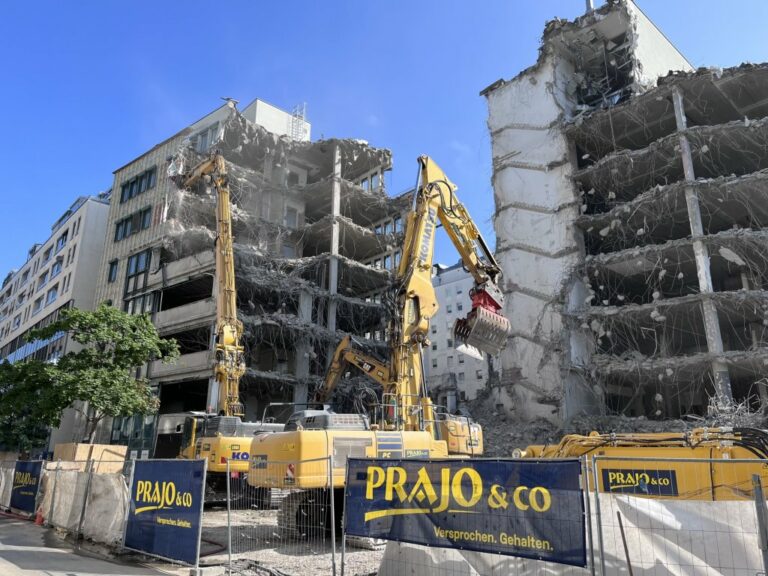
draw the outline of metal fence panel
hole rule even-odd
[[[290,462],[264,462],[258,468],[252,467],[248,473],[254,485],[248,484],[248,475],[235,473],[228,474],[229,494],[229,508],[207,510],[204,516],[203,539],[218,542],[230,542],[231,573],[246,575],[260,573],[258,567],[293,575],[314,574],[335,574],[335,554],[334,532],[339,523],[339,517],[335,513],[334,491],[330,490],[331,458]],[[312,477],[315,488],[308,490],[300,490],[280,482],[281,486],[266,488],[277,478],[291,477],[300,474],[303,478]]]
[[[755,460],[686,460],[682,459],[646,460],[596,457],[593,462],[592,488],[598,522],[599,563],[603,574],[649,574],[754,576],[763,571],[751,475],[766,470],[767,462]]]

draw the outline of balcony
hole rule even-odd
[[[155,379],[166,379],[182,377],[187,378],[205,378],[213,375],[212,364],[212,355],[210,350],[197,352],[180,356],[175,363],[169,364],[165,364],[158,360],[154,361],[150,364],[150,378]]]
[[[201,300],[156,313],[154,323],[161,333],[169,333],[193,324],[201,325],[205,319],[212,323],[214,319],[216,309],[214,300],[211,298]]]

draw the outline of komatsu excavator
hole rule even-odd
[[[215,267],[217,287],[217,300],[214,378],[218,388],[218,412],[190,413],[184,421],[180,458],[208,460],[206,483],[206,503],[226,499],[226,482],[227,460],[230,460],[230,472],[235,478],[247,474],[250,456],[249,451],[251,439],[256,432],[283,430],[283,424],[256,422],[243,422],[244,407],[239,398],[239,381],[245,371],[244,352],[241,340],[243,327],[237,316],[231,212],[226,162],[220,152],[214,151],[186,174],[180,183],[182,188],[190,188],[203,179],[216,191],[217,234],[215,252]]]
[[[460,254],[464,265],[476,282],[471,292],[472,309],[466,318],[456,322],[454,336],[464,352],[498,354],[506,346],[510,326],[507,319],[499,313],[503,306],[503,296],[499,287],[502,271],[465,208],[455,196],[456,187],[430,158],[422,155],[419,160],[419,178],[406,224],[404,243],[395,282],[396,311],[389,325],[389,361],[385,362],[355,349],[350,338],[345,338],[335,352],[323,386],[314,399],[322,403],[326,401],[349,364],[355,366],[382,386],[381,401],[370,419],[368,414],[336,414],[328,406],[295,412],[286,424],[284,432],[255,436],[251,446],[251,467],[247,483],[256,488],[300,488],[283,500],[278,518],[282,531],[301,535],[328,528],[327,506],[317,505],[330,499],[341,504],[345,475],[346,459],[350,457],[419,458],[479,455],[483,452],[482,428],[467,419],[439,412],[430,400],[423,368],[423,349],[429,345],[429,322],[439,308],[431,277],[436,228],[440,222]],[[333,490],[328,490],[328,460],[333,455]]]

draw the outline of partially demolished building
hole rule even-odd
[[[144,369],[160,397],[160,413],[216,409],[216,393],[212,383],[216,285],[214,279],[214,251],[216,243],[215,193],[203,184],[192,190],[181,190],[175,182],[215,146],[227,160],[231,196],[239,317],[244,323],[247,372],[241,382],[241,396],[246,406],[246,419],[259,419],[269,401],[304,401],[322,379],[330,355],[343,335],[352,334],[371,350],[382,347],[388,309],[380,296],[389,285],[391,272],[399,258],[402,200],[392,199],[384,191],[384,173],[392,167],[390,151],[371,147],[362,141],[334,139],[309,142],[309,127],[302,118],[282,112],[286,129],[279,133],[267,131],[249,106],[239,112],[230,103],[116,171],[99,301],[110,300],[130,312],[150,312],[161,335],[178,340],[182,356],[175,364],[152,363]],[[113,423],[111,440],[139,450],[150,449],[153,432],[152,422],[135,418]],[[269,127],[279,131],[279,122]]]
[[[768,401],[766,383],[768,306],[766,185],[768,172],[768,66],[743,66],[726,70],[694,69],[630,0],[616,0],[571,22],[557,20],[547,23],[537,64],[509,81],[499,81],[485,89],[492,140],[498,257],[506,272],[507,314],[515,331],[504,355],[496,399],[521,418],[545,418],[557,424],[584,413],[641,416],[660,419],[706,414],[714,398],[721,405],[734,401],[754,408]]]

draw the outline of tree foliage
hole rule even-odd
[[[73,308],[62,311],[58,320],[45,327],[30,332],[29,340],[52,338],[64,332],[82,348],[61,356],[55,364],[32,360],[12,365],[2,364],[3,382],[7,382],[0,408],[0,420],[20,410],[28,411],[30,431],[37,425],[54,426],[58,424],[63,410],[76,401],[87,403],[87,439],[91,442],[99,422],[105,417],[127,416],[134,414],[150,414],[156,411],[158,402],[145,378],[136,378],[137,368],[154,359],[170,362],[179,356],[176,340],[160,338],[148,315],[130,315],[105,304],[94,311],[86,311]]]

